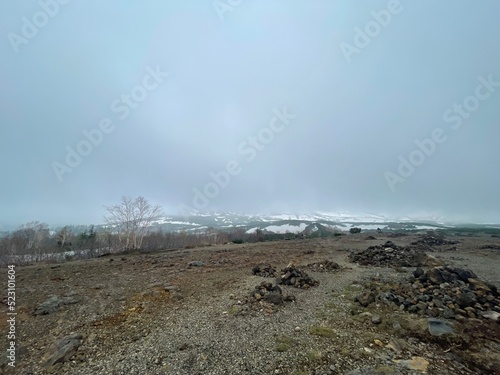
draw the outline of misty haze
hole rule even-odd
[[[0,206],[0,264],[5,284],[0,326],[6,333],[0,367],[5,373],[68,374],[403,374],[418,373],[451,374],[500,373],[500,304],[498,266],[500,257],[499,142],[500,110],[500,2],[407,0],[341,1],[230,0],[112,1],[27,0],[0,4],[0,56],[1,183]]]

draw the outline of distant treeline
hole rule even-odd
[[[50,232],[48,224],[37,222],[29,222],[18,229],[0,238],[0,264],[30,264],[42,261],[51,261],[55,262],[98,257],[108,253],[117,253],[134,250],[145,251],[168,250],[229,243],[246,243],[306,238],[305,234],[283,233],[284,234],[266,232],[259,229],[248,234],[245,229],[237,228],[222,230],[210,228],[203,231],[193,232],[184,231],[172,232],[166,232],[161,229],[146,231],[139,249],[130,248],[129,243],[123,233],[116,233],[104,227],[86,226],[75,227],[69,226],[62,227]],[[307,237],[322,237],[340,235],[338,232],[328,231],[318,231],[310,233]]]
[[[143,229],[144,233],[138,248],[131,247],[130,234],[104,226],[67,226],[51,231],[46,223],[34,221],[21,226],[16,230],[6,234],[0,238],[0,265],[13,264],[31,264],[42,261],[57,262],[98,257],[110,253],[118,253],[128,251],[150,251],[179,249],[230,243],[248,243],[320,237],[332,237],[342,235],[346,233],[330,229],[320,225],[318,230],[300,234],[288,233],[273,233],[258,229],[248,234],[245,228],[216,229],[211,228],[201,231],[184,231],[168,232],[161,229]],[[493,237],[500,237],[500,228],[482,227],[472,227],[439,229],[434,232],[439,235],[472,236],[486,235]],[[404,234],[412,231],[403,230]]]

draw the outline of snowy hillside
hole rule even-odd
[[[249,233],[259,230],[276,233],[301,233],[305,231],[315,231],[322,228],[331,230],[346,231],[355,226],[364,230],[375,230],[379,228],[385,230],[419,229],[420,230],[444,228],[444,224],[434,218],[392,218],[377,214],[354,214],[347,212],[340,212],[336,213],[322,212],[302,214],[247,215],[239,213],[217,212],[215,213],[194,213],[187,216],[166,216],[156,222],[154,226],[167,231],[185,231],[190,232],[205,231],[210,228],[217,229],[232,229],[239,228]]]

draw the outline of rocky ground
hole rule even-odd
[[[311,239],[249,244],[231,244],[144,254],[115,255],[84,261],[16,267],[17,368],[8,367],[5,355],[0,360],[1,372],[16,374],[288,374],[496,374],[500,373],[499,286],[500,238],[483,237],[432,238],[416,234],[403,236],[361,233],[326,239]],[[6,317],[8,301],[5,297],[0,307],[1,316]],[[7,318],[1,318],[1,332],[7,331]],[[7,338],[2,334],[2,352],[6,353]],[[7,281],[7,269],[2,269],[2,278]]]

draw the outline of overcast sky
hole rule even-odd
[[[332,211],[372,212],[399,215],[436,214],[450,219],[500,222],[500,144],[500,4],[498,0],[305,1],[234,0],[106,1],[25,1],[0,2],[0,177],[0,224],[18,224],[35,219],[55,224],[102,223],[103,206],[119,202],[121,195],[143,196],[173,214],[181,208],[239,211],[244,213]]]

